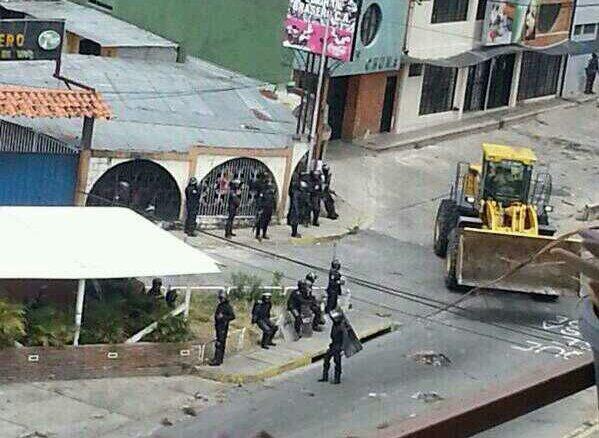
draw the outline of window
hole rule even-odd
[[[594,23],[590,24],[585,24],[583,28],[583,33],[586,35],[594,35],[596,31],[596,24]]]
[[[583,25],[576,25],[574,31],[574,35],[577,36],[581,36],[583,33]]]
[[[562,4],[558,3],[554,3],[552,4],[545,4],[541,5],[539,11],[537,21],[537,29],[539,33],[546,33],[550,32],[556,23],[559,16]]]
[[[364,14],[361,25],[360,33],[361,37],[362,43],[366,46],[370,45],[374,40],[379,30],[382,18],[382,13],[380,7],[376,3],[370,5]]]
[[[469,0],[434,0],[433,10],[431,23],[440,23],[460,21],[465,21],[467,18]]]
[[[457,73],[457,68],[452,68],[440,67],[429,65],[425,65],[419,114],[422,115],[448,111],[452,110],[453,104],[453,99],[455,90]]]
[[[113,10],[113,6],[100,0],[88,0],[88,2],[101,8],[104,9],[112,11]],[[107,0],[109,1],[111,0]]]
[[[477,9],[476,20],[484,20],[486,11],[487,0],[479,0]]]
[[[408,76],[411,77],[417,77],[422,75],[423,68],[423,64],[410,64],[409,67]]]

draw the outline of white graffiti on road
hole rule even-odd
[[[554,333],[560,337],[561,341],[540,342],[538,341],[525,340],[525,345],[512,345],[512,349],[525,352],[530,352],[535,354],[544,353],[551,354],[557,357],[567,360],[571,357],[581,356],[587,351],[591,351],[591,347],[589,343],[583,340],[579,328],[578,321],[574,320],[562,315],[557,315],[554,319],[542,321],[541,329]]]

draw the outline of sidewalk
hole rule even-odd
[[[279,336],[276,340],[277,346],[264,350],[258,347],[248,351],[226,358],[224,364],[218,367],[202,366],[196,368],[196,375],[207,379],[230,383],[244,383],[260,381],[300,367],[308,365],[325,353],[330,342],[330,320],[322,332],[316,333],[310,338],[303,338],[295,342],[285,342]],[[346,314],[359,338],[363,340],[393,330],[393,322],[389,319],[352,310]]]
[[[339,215],[337,221],[326,218],[326,210],[322,209],[319,227],[312,226],[306,227],[300,225],[299,230],[302,238],[291,238],[291,228],[286,223],[286,218],[282,218],[280,224],[273,223],[269,226],[268,233],[270,239],[264,240],[260,243],[255,239],[253,228],[238,228],[234,229],[236,236],[231,239],[239,243],[255,245],[274,245],[281,242],[299,245],[308,245],[341,239],[347,235],[357,233],[360,229],[367,229],[372,220],[367,214],[355,208],[338,196],[335,201],[336,210]],[[190,238],[181,231],[175,231],[176,235],[185,241],[193,244],[194,240],[201,237]],[[224,237],[224,229],[207,229],[208,233]]]
[[[398,134],[377,134],[361,140],[353,140],[352,143],[369,150],[382,151],[393,149],[408,149],[420,147],[457,137],[478,132],[502,128],[507,125],[520,122],[545,112],[560,109],[570,108],[582,103],[589,102],[595,98],[592,96],[582,95],[571,99],[565,99],[559,98],[530,103],[526,103],[514,108],[509,108],[486,112],[485,114],[470,116],[466,114],[462,120],[427,127]]]

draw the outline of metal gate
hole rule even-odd
[[[28,128],[6,121],[0,120],[0,205],[37,206],[50,206],[73,205],[76,185],[79,152],[77,148]]]
[[[278,189],[273,175],[266,165],[257,160],[249,158],[238,158],[226,162],[213,169],[207,176],[202,179],[201,184],[202,195],[200,205],[199,216],[227,216],[227,210],[229,187],[229,182],[235,179],[239,179],[242,183],[241,190],[241,203],[238,212],[238,217],[242,218],[255,217],[256,211],[255,194],[251,188],[253,183],[261,172],[270,177],[275,189],[275,199],[278,199]]]

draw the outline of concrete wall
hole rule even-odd
[[[440,58],[452,56],[468,50],[480,43],[474,37],[480,37],[480,21],[476,21],[476,11],[479,0],[470,0],[469,5],[467,20],[459,22],[439,23],[432,24],[431,20],[434,1],[444,1],[442,0],[431,0],[419,2],[412,2],[412,11],[409,18],[406,46],[411,57],[424,58]]]
[[[346,139],[360,138],[370,133],[376,133],[380,131],[381,116],[385,95],[385,91],[388,73],[374,73],[376,74],[354,76],[349,79],[346,101],[346,107],[344,116],[342,137]]]
[[[290,76],[291,52],[281,47],[282,35],[282,24],[288,5],[288,0],[225,0],[182,0],[171,1],[157,0],[143,0],[143,7],[139,1],[123,0],[111,0],[112,15],[180,44],[185,53],[211,61],[230,69],[267,81],[277,83],[286,82]],[[87,0],[77,0],[78,3],[87,4]]]

